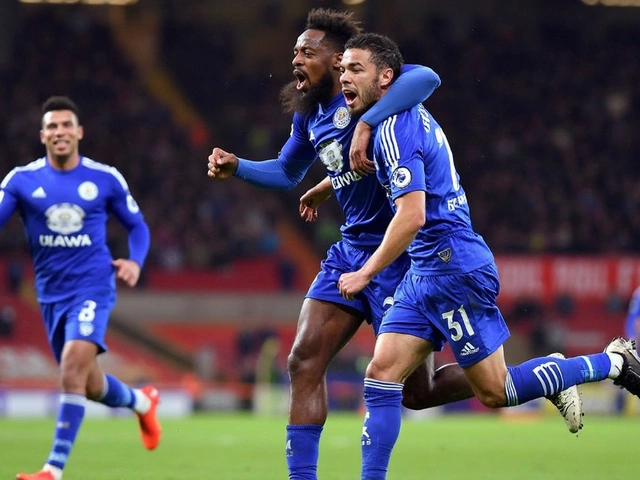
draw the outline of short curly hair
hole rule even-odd
[[[362,32],[361,22],[357,21],[353,18],[353,12],[345,11],[339,11],[327,8],[317,8],[311,10],[308,14],[305,29],[319,30],[325,33],[324,41],[330,43],[337,52],[342,52],[347,41],[354,36]]]

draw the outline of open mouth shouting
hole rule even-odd
[[[352,106],[356,100],[357,100],[358,96],[356,92],[348,88],[343,88],[342,91],[344,97],[346,102],[347,106]]]
[[[293,74],[296,77],[297,81],[296,89],[299,91],[304,91],[308,90],[308,78],[306,74],[302,71],[298,69],[294,69]]]

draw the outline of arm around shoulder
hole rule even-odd
[[[399,113],[427,100],[430,96],[441,84],[440,78],[435,71],[428,67],[419,65],[405,65],[400,76],[396,80],[389,89],[387,93],[369,110],[362,116],[361,120],[374,127],[378,125],[388,117]]]

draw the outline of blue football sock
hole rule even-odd
[[[541,357],[530,360],[515,367],[508,367],[508,373],[505,388],[508,406],[523,404],[533,399],[553,395],[569,387],[583,383],[599,381],[607,378],[611,367],[611,361],[608,355],[603,353],[562,359],[553,357]]]
[[[68,459],[76,437],[83,420],[85,409],[86,397],[77,394],[64,393],[60,395],[60,402],[54,438],[53,446],[46,463],[54,466],[63,469]]]
[[[104,378],[104,386],[102,395],[98,402],[110,407],[122,407],[133,408],[136,398],[132,389],[115,377],[105,373]]]
[[[364,395],[366,411],[361,440],[362,460],[361,480],[384,480],[386,476],[392,450],[398,438],[401,424],[401,405],[403,384],[397,383],[380,381],[366,378],[364,382]]]
[[[317,480],[317,465],[318,461],[320,437],[323,430],[321,425],[287,425],[286,450],[286,457],[289,475],[289,480]]]

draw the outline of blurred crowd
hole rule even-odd
[[[640,170],[636,165],[640,149],[640,83],[640,39],[633,28],[627,30],[615,24],[598,33],[579,23],[561,25],[548,18],[527,34],[514,27],[491,28],[491,24],[478,22],[463,41],[451,41],[445,23],[433,23],[426,38],[400,39],[405,56],[419,62],[422,57],[441,75],[443,84],[426,104],[447,133],[470,204],[475,227],[497,252],[615,253],[640,251]]]
[[[311,228],[296,219],[297,200],[306,188],[324,177],[321,166],[314,167],[301,186],[287,194],[260,191],[239,181],[216,182],[206,177],[206,157],[216,144],[245,158],[273,158],[289,134],[290,118],[282,113],[277,100],[280,87],[291,78],[291,51],[304,19],[277,30],[282,10],[265,8],[265,22],[255,34],[259,52],[270,45],[278,52],[276,60],[247,62],[239,46],[249,41],[227,23],[202,28],[166,20],[162,32],[163,59],[192,103],[197,106],[212,131],[209,145],[176,126],[170,111],[148,93],[111,40],[109,29],[76,10],[60,15],[48,11],[23,17],[10,66],[0,70],[0,173],[43,155],[39,141],[40,103],[51,94],[69,94],[80,106],[86,134],[80,150],[95,160],[114,165],[124,174],[152,229],[153,248],[149,262],[161,268],[216,268],[235,258],[273,253],[278,249],[277,221],[283,217],[293,221],[317,248],[320,255],[337,236],[342,215],[334,201],[321,209],[320,222]],[[463,36],[442,18],[425,19],[424,28],[387,31],[373,21],[365,26],[385,32],[398,40],[407,62],[430,65],[442,78],[442,85],[426,103],[448,136],[471,208],[474,225],[496,252],[636,253],[640,251],[640,171],[635,165],[640,148],[640,37],[616,28],[596,34],[587,27],[542,23],[527,32],[478,20]],[[14,221],[0,232],[1,249],[21,248],[22,228]],[[127,247],[116,228],[110,235],[115,252]]]
[[[141,206],[152,233],[152,247],[148,264],[168,269],[189,267],[202,269],[221,267],[238,257],[248,257],[275,252],[278,241],[274,226],[280,204],[273,195],[263,195],[258,202],[246,201],[256,193],[240,182],[228,183],[214,182],[206,176],[206,161],[210,148],[176,125],[170,111],[147,92],[112,40],[109,29],[80,11],[44,9],[42,13],[29,15],[24,18],[15,43],[14,59],[8,68],[0,72],[0,112],[0,170],[2,177],[17,165],[23,165],[44,155],[44,148],[39,141],[42,102],[51,94],[69,95],[79,105],[85,133],[80,149],[81,153],[95,160],[117,167],[125,177],[135,198]],[[24,248],[22,227],[15,217],[0,233],[0,246],[3,251]],[[115,255],[126,255],[127,244],[122,228],[114,222],[109,231],[110,244]]]

